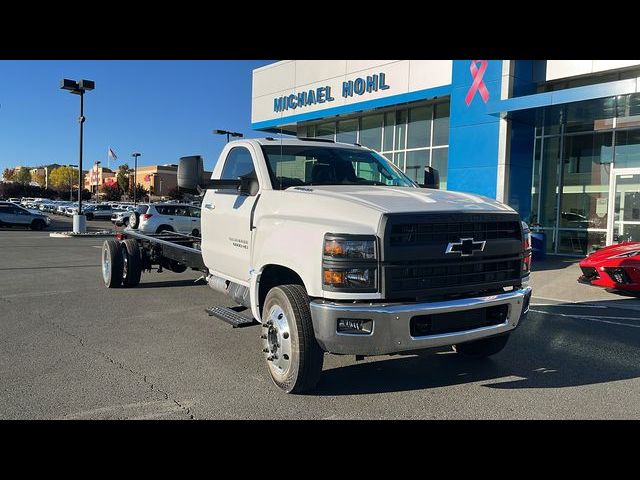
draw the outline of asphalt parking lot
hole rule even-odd
[[[197,272],[143,274],[142,283],[135,289],[105,289],[100,277],[100,238],[49,238],[49,233],[0,228],[0,419],[617,419],[640,418],[640,310],[616,307],[616,296],[605,302],[556,304],[535,300],[529,318],[513,335],[504,351],[490,359],[475,362],[448,351],[421,355],[377,357],[356,362],[354,357],[326,355],[323,376],[316,392],[304,395],[286,395],[272,384],[263,361],[257,327],[238,329],[207,316],[203,309],[215,304],[231,304],[202,283],[196,283]],[[58,218],[50,230],[68,228],[69,221]],[[110,226],[110,222],[89,222],[91,228]]]

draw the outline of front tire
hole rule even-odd
[[[94,215],[91,213],[87,213],[86,216],[87,221],[92,221],[94,219]]]
[[[300,393],[313,389],[319,381],[323,365],[324,353],[317,342],[314,333],[309,304],[309,298],[303,286],[294,284],[273,287],[268,293],[265,300],[263,311],[263,348],[271,378],[278,387],[288,393]]]
[[[43,220],[37,219],[35,221],[34,219],[30,226],[31,230],[38,231],[39,231],[43,230],[46,226],[45,222]]]
[[[102,274],[104,283],[107,288],[117,288],[121,286],[123,274],[123,250],[118,241],[114,240],[107,240],[103,243],[102,254]]]
[[[509,334],[503,334],[498,336],[486,338],[481,340],[455,345],[453,347],[456,352],[470,357],[479,358],[487,357],[498,353],[503,350],[507,343],[509,338]]]

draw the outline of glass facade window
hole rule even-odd
[[[450,106],[448,102],[436,104],[434,108],[433,131],[432,145],[436,146],[447,145],[449,144],[449,126]]]
[[[640,241],[640,173],[632,174],[628,174],[624,173],[617,176],[616,180],[614,218],[613,229],[613,242],[632,241]]]
[[[532,195],[531,225],[545,232],[550,253],[584,255],[611,242],[623,241],[638,236],[636,231],[640,226],[640,176],[634,168],[640,168],[640,94],[627,95],[547,107],[536,116]],[[639,220],[627,219],[625,215],[633,216],[636,211]]]
[[[407,126],[407,110],[401,110],[396,112],[396,117],[395,140],[395,150],[404,150],[405,146]]]
[[[363,117],[361,120],[360,136],[359,143],[364,146],[379,152],[382,150],[382,140],[383,118],[383,114],[373,115]]]
[[[335,122],[328,123],[318,124],[316,128],[316,137],[328,139],[335,140]]]
[[[383,151],[393,151],[393,143],[395,123],[395,112],[386,112],[384,119],[384,128],[383,147]]]
[[[337,142],[350,143],[350,144],[357,143],[358,129],[358,119],[341,120],[337,122],[337,127],[336,140]]]
[[[407,146],[408,149],[425,147],[430,147],[431,133],[431,125],[433,114],[433,108],[430,106],[426,106],[409,109],[409,116]]]
[[[535,138],[532,179],[532,193],[530,223],[532,224],[537,224],[539,215],[538,205],[540,192],[540,167],[541,159],[540,161],[541,138]]]
[[[430,150],[425,149],[425,150],[408,151],[406,155],[406,165],[405,172],[413,181],[422,182],[423,178],[424,167],[430,164]]]
[[[439,181],[440,189],[447,190],[448,163],[448,147],[443,148],[436,148],[432,149],[431,162],[432,167],[438,170],[439,174]]]
[[[640,129],[634,129],[630,130],[625,130],[616,132],[615,151],[615,164],[616,168],[640,168]]]
[[[428,165],[438,169],[440,177],[440,188],[446,189],[447,183],[449,124],[450,109],[449,102],[440,100],[436,102],[423,103],[378,113],[370,113],[357,117],[339,119],[333,122],[314,123],[306,124],[306,136],[324,138],[347,143],[358,143],[381,153],[406,173],[411,178],[420,183],[424,180],[424,167]],[[302,125],[298,129],[298,137],[303,131]]]
[[[307,131],[306,134],[308,138],[312,138],[316,137],[316,126],[314,125],[310,125],[307,127]]]
[[[608,199],[610,164],[601,163],[601,153],[603,140],[599,134],[590,133],[581,135],[567,136],[564,143],[564,154],[562,180],[563,180],[562,195],[560,200],[561,210],[559,221],[559,228],[575,228],[582,229],[589,228],[606,230],[607,224],[607,210],[606,206]],[[606,135],[605,143],[611,144],[611,132]]]

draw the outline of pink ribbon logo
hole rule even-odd
[[[482,99],[485,104],[489,98],[489,93],[483,80],[483,77],[488,65],[487,60],[471,60],[470,70],[473,80],[470,88],[467,93],[465,100],[468,107],[471,104],[476,92],[479,92]],[[480,68],[476,67],[479,62]]]

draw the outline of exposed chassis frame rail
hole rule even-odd
[[[161,257],[178,262],[189,268],[207,273],[209,272],[204,264],[201,250],[193,246],[200,243],[202,238],[189,235],[179,234],[171,232],[156,234],[144,234],[133,231],[125,231],[120,234],[123,239],[130,238],[136,239],[151,259]]]

